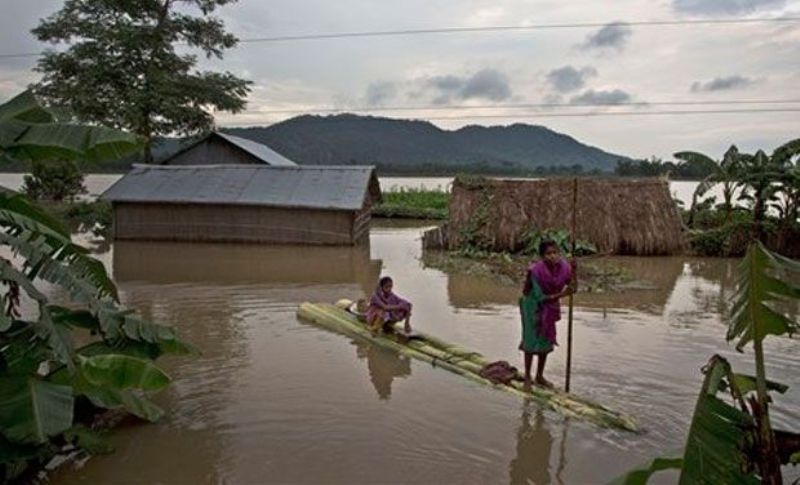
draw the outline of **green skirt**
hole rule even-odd
[[[538,314],[539,308],[544,299],[544,295],[536,281],[533,279],[531,290],[527,296],[523,295],[519,300],[519,304],[522,323],[522,338],[518,349],[526,353],[543,354],[550,353],[553,349],[553,344],[547,339],[539,335],[538,328]]]

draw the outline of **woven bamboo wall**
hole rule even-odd
[[[135,203],[114,203],[114,235],[117,240],[152,240],[227,242],[276,243],[323,245],[350,245],[360,242],[355,239],[353,212],[344,211],[280,208],[261,206],[235,205],[136,203]]]

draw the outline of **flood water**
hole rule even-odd
[[[720,259],[662,258],[619,258],[615,262],[658,287],[654,290],[579,296],[575,316],[573,391],[638,417],[646,432],[641,435],[605,430],[541,409],[514,396],[482,386],[458,376],[299,321],[294,314],[299,303],[361,297],[382,273],[394,276],[397,291],[415,303],[415,327],[496,358],[518,363],[519,319],[515,301],[517,289],[465,274],[447,274],[421,264],[420,223],[375,223],[368,248],[314,248],[121,242],[99,254],[118,282],[123,302],[151,319],[178,327],[182,337],[201,349],[201,357],[163,360],[175,383],[156,398],[168,412],[160,423],[130,425],[113,432],[114,454],[92,458],[81,470],[59,470],[51,484],[99,483],[232,484],[271,483],[538,483],[605,483],[631,467],[682,447],[701,379],[700,369],[715,351],[731,358],[737,370],[752,373],[751,354],[738,355],[725,341],[724,311],[731,295],[735,261]],[[766,342],[768,375],[793,386],[774,406],[776,424],[797,431],[800,421],[799,342],[772,338]],[[562,345],[548,363],[549,377],[559,385],[563,382],[565,351]]]

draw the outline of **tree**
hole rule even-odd
[[[722,184],[724,210],[726,223],[730,222],[733,209],[733,202],[736,190],[739,185],[740,156],[737,147],[732,145],[725,153],[722,160],[717,162],[702,153],[687,151],[675,153],[674,157],[688,164],[701,165],[708,167],[714,167],[714,171],[699,183],[693,195],[689,216],[689,225],[692,225],[696,201],[715,185]]]
[[[213,110],[238,112],[244,109],[250,83],[231,74],[196,70],[196,55],[176,53],[176,45],[183,44],[199,49],[208,58],[221,58],[223,51],[237,45],[238,39],[225,31],[222,21],[209,15],[217,8],[236,0],[67,0],[60,11],[43,20],[32,32],[41,41],[70,46],[62,52],[48,51],[40,59],[36,68],[44,77],[34,88],[53,105],[66,108],[80,121],[103,124],[139,134],[145,141],[145,162],[152,162],[153,138],[159,135],[195,135],[213,128]],[[201,16],[186,13],[188,7],[199,9]]]
[[[24,176],[22,191],[33,199],[55,201],[59,202],[64,200],[73,201],[76,196],[86,193],[83,175],[75,162],[71,160],[37,160],[32,163],[31,174]]]
[[[775,150],[771,157],[774,163],[783,168],[783,172],[780,182],[778,190],[781,196],[777,203],[772,206],[778,211],[785,229],[797,223],[800,212],[800,138],[786,143]]]

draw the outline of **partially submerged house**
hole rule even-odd
[[[449,208],[449,220],[446,227],[426,233],[423,239],[425,247],[457,249],[470,245],[477,245],[485,249],[515,252],[524,248],[531,233],[553,229],[570,231],[572,213],[574,179],[508,180],[480,178],[457,178],[453,183]],[[668,181],[663,179],[583,178],[578,180],[576,204],[577,238],[593,243],[600,253],[636,255],[663,255],[679,253],[685,249],[686,245],[681,218],[669,191]]]
[[[112,202],[113,214],[113,238],[121,240],[151,240],[277,243],[329,245],[353,245],[367,240],[372,206],[381,200],[379,183],[373,167],[353,166],[275,166],[250,164],[244,165],[166,166],[139,165],[109,188],[100,198]]]
[[[174,154],[159,162],[160,165],[211,165],[228,164],[232,165],[245,164],[254,164],[276,166],[296,166],[297,164],[265,145],[251,140],[215,131],[189,144]]]

